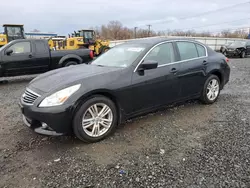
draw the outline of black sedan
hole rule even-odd
[[[163,106],[176,102],[191,99],[199,99],[206,104],[211,104],[215,102],[224,86],[229,81],[230,71],[227,58],[223,55],[214,51],[203,44],[192,40],[180,39],[166,39],[158,38],[156,39],[145,39],[128,42],[118,45],[97,58],[91,64],[85,65],[77,65],[48,72],[40,75],[30,82],[21,98],[20,104],[25,124],[36,132],[41,134],[50,135],[62,135],[74,133],[81,140],[87,142],[96,142],[101,140],[109,135],[114,131],[118,124],[130,118],[156,110]]]
[[[234,42],[233,42],[224,46],[223,45],[220,49],[220,52],[224,54],[225,56],[230,57],[239,57],[244,58],[248,55],[250,55],[250,42],[248,41],[236,41]]]

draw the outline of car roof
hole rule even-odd
[[[187,38],[176,38],[178,37],[171,38],[159,37],[155,37],[153,38],[148,38],[136,39],[125,42],[125,43],[140,44],[147,44],[151,46],[152,44],[152,46],[157,44],[161,42],[173,41],[177,40],[190,41],[194,42],[204,45],[206,45],[202,43],[193,39]]]

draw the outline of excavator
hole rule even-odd
[[[23,25],[13,24],[5,24],[3,25],[4,31],[3,33],[0,33],[0,47],[3,46],[13,40],[20,39],[24,39],[26,38]]]

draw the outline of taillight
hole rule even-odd
[[[95,58],[94,57],[94,53],[91,49],[90,51],[90,55],[89,53],[91,59]]]
[[[229,62],[229,58],[226,57],[226,62],[228,63]]]

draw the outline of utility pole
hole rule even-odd
[[[134,27],[134,38],[136,38],[136,31],[138,27]]]
[[[148,26],[148,37],[150,37],[150,30],[152,25],[148,24],[150,25],[146,25]]]

